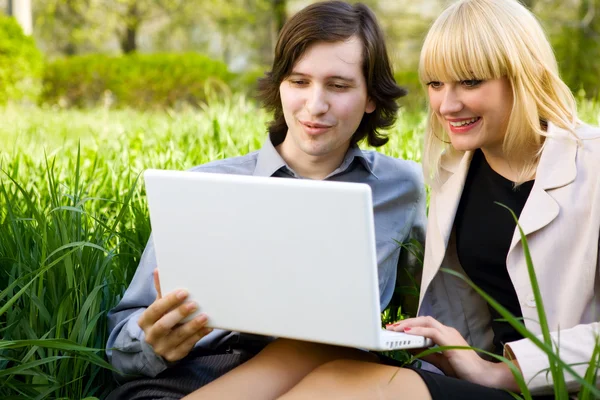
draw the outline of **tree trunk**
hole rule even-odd
[[[120,42],[122,51],[123,53],[128,54],[137,51],[137,36],[141,22],[141,16],[138,7],[137,1],[132,1],[128,6],[126,15],[125,20],[125,31],[122,33]]]
[[[14,16],[15,18],[22,27],[23,31],[26,35],[32,35],[32,19],[31,0],[8,0],[8,4],[7,9],[8,15]]]
[[[77,46],[72,40],[68,40],[68,41],[65,45],[61,47],[61,52],[66,55],[68,56],[72,56],[76,54],[77,54],[78,48],[77,50]]]
[[[121,48],[124,54],[128,54],[137,51],[137,30],[138,30],[137,26],[127,26],[126,30],[121,39]]]
[[[275,23],[275,27],[277,35],[279,34],[285,23],[287,19],[287,15],[286,11],[287,7],[287,0],[272,0],[272,6],[273,16]]]

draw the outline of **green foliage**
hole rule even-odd
[[[537,0],[535,4],[535,13],[541,17],[543,25],[547,30],[558,61],[561,76],[573,92],[585,95],[588,98],[597,98],[600,94],[600,79],[598,73],[600,66],[600,15],[598,11],[600,7],[600,0],[576,0],[571,7],[566,7],[560,2]]]
[[[587,24],[568,24],[562,27],[562,33],[553,38],[554,47],[558,58],[562,77],[574,93],[584,93],[588,98],[593,98],[600,95],[600,81],[598,73],[600,66],[599,62],[600,58],[600,16],[596,16]],[[581,7],[586,3],[594,0],[583,1]],[[600,1],[595,0],[598,3],[596,7],[600,7]]]
[[[263,66],[259,67],[255,67],[237,75],[235,79],[232,83],[232,89],[237,92],[244,93],[250,96],[254,96],[257,94],[258,82],[259,79],[265,76],[265,72],[269,70],[271,66]]]
[[[181,169],[222,157],[239,155],[260,147],[264,138],[265,115],[243,99],[229,99],[194,113],[145,113],[96,109],[89,112],[29,109],[24,119],[22,109],[8,108],[0,111],[0,214],[0,398],[59,398],[80,399],[92,396],[102,398],[113,387],[111,374],[102,356],[107,337],[106,313],[119,300],[132,277],[150,232],[146,204],[141,185],[136,184],[140,172],[149,167]]]
[[[41,84],[40,79],[43,66],[43,62],[41,54],[35,45],[34,40],[30,37],[25,35],[19,25],[14,18],[0,15],[0,105],[12,101],[26,100],[35,102],[41,88]]]
[[[8,107],[0,110],[0,276],[0,398],[36,398],[40,399],[102,397],[112,386],[111,372],[101,358],[107,337],[106,313],[119,300],[132,277],[150,232],[145,196],[142,186],[136,179],[145,168],[183,169],[217,159],[241,155],[260,148],[266,136],[265,126],[270,116],[244,97],[233,96],[211,101],[197,110],[159,112],[155,113],[110,109],[73,110]],[[409,112],[403,110],[396,125],[390,132],[390,142],[380,150],[388,155],[420,161],[425,114],[422,110]],[[600,110],[597,104],[583,103],[588,122],[598,118]],[[390,321],[399,318],[403,309],[387,310]],[[407,353],[395,353],[395,358],[407,357]]]
[[[2,332],[0,344],[0,397],[5,398],[17,394],[26,398],[46,397],[52,394],[57,397],[81,398],[102,393],[111,381],[107,374],[98,373],[108,366],[100,353],[106,342],[106,313],[116,302],[124,273],[128,271],[127,263],[133,261],[128,253],[139,254],[140,246],[127,237],[127,227],[132,225],[124,219],[136,206],[130,202],[135,189],[136,176],[129,173],[123,177],[130,187],[128,191],[112,194],[108,200],[89,196],[89,186],[82,181],[81,169],[83,162],[78,151],[75,159],[69,158],[65,165],[71,172],[70,178],[59,181],[60,169],[53,160],[48,159],[38,165],[40,176],[45,182],[38,186],[27,180],[18,183],[14,178],[19,176],[19,168],[27,166],[15,159],[2,167],[0,190],[0,202],[6,205],[0,215],[0,264],[2,273],[0,297],[8,300],[0,310],[0,328]],[[113,176],[105,174],[97,176],[96,184],[114,186]],[[92,158],[90,167],[92,174],[98,164]]]
[[[415,68],[414,70],[399,71],[394,73],[394,77],[398,85],[402,86],[408,90],[408,95],[398,100],[400,105],[410,110],[422,110],[426,108],[426,94],[418,77],[418,73]]]
[[[135,54],[117,57],[98,55],[78,56],[56,60],[48,65],[45,72],[42,99],[44,103],[81,107],[100,106],[132,107],[139,109],[171,108],[186,104],[198,106],[206,100],[208,91],[226,88],[234,77],[223,63],[212,60],[206,56],[194,53],[183,54],[155,54],[149,55]]]

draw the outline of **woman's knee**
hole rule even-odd
[[[309,374],[305,377],[304,381],[308,381],[320,387],[329,386],[336,386],[345,382],[352,382],[358,379],[364,378],[364,374],[371,369],[386,368],[382,365],[369,362],[347,359],[337,359],[325,363],[317,367]]]
[[[301,381],[298,385],[280,399],[291,400],[310,398],[345,399],[355,398],[360,399],[396,399],[401,394],[407,394],[411,396],[400,398],[423,399],[430,399],[428,389],[418,374],[410,369],[389,366],[371,362],[344,359],[340,359],[325,363],[316,368]]]

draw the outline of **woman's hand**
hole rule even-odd
[[[484,360],[473,350],[466,349],[446,350],[423,357],[424,360],[433,364],[443,371],[446,375],[455,377],[485,386],[490,387],[520,391],[508,366],[504,363],[495,363]],[[388,330],[423,336],[432,339],[434,343],[440,346],[454,346],[469,347],[469,345],[458,331],[441,323],[432,317],[418,317],[400,321],[387,326]]]

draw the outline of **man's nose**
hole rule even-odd
[[[329,105],[326,91],[321,87],[315,85],[310,91],[309,95],[306,102],[306,108],[310,115],[319,115],[323,114],[328,111]]]

